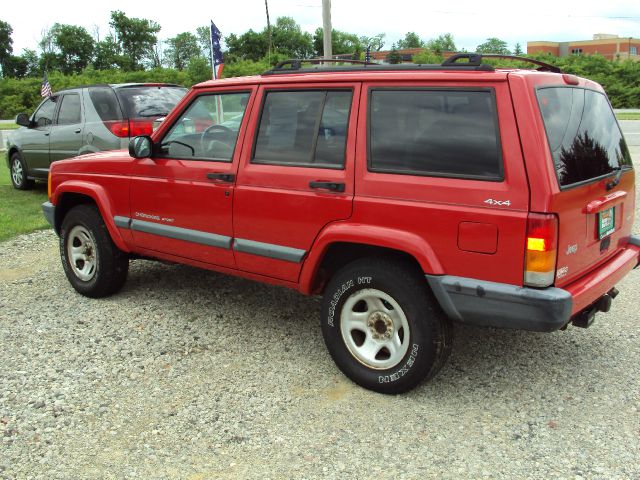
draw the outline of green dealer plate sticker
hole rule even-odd
[[[598,213],[598,228],[599,240],[611,234],[615,231],[615,206],[606,210],[604,210]]]

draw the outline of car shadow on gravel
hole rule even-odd
[[[176,324],[196,321],[195,327],[205,332],[218,328],[223,322],[229,336],[242,337],[245,347],[273,348],[273,356],[282,355],[282,343],[286,338],[285,360],[312,372],[320,367],[325,373],[333,371],[337,378],[341,373],[333,367],[323,342],[319,326],[320,297],[305,297],[295,291],[187,266],[144,261],[133,263],[128,281],[119,296],[122,300],[143,298],[164,309],[171,310]],[[562,391],[590,388],[608,374],[608,365],[616,362],[612,357],[614,339],[604,332],[605,321],[587,330],[571,327],[566,331],[543,333],[455,325],[453,353],[441,372],[430,382],[422,385],[415,391],[417,395],[434,395],[435,391],[457,395],[485,389],[513,390],[527,384],[527,390],[549,385],[550,376]],[[590,373],[589,382],[575,375],[576,367],[568,368],[572,364],[588,366],[600,364],[600,370]],[[226,339],[211,336],[212,348],[225,349],[227,345],[214,345]]]

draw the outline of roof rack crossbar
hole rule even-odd
[[[285,66],[290,65],[292,66],[286,70],[300,70],[302,67],[302,63],[320,64],[323,63],[347,63],[361,65],[377,65],[376,63],[358,60],[348,59],[333,59],[315,58],[310,59],[291,59],[282,61],[276,64],[272,70],[272,71],[285,70]]]

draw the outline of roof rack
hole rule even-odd
[[[447,69],[464,70],[475,70],[494,71],[493,67],[489,65],[484,65],[466,62],[447,64],[435,64],[431,65],[427,64],[381,64],[357,60],[333,59],[314,58],[312,59],[293,59],[282,61],[277,64],[270,70],[263,72],[262,75],[272,75],[292,73],[342,72],[349,71],[360,71],[364,70],[379,71],[425,70],[443,70]],[[323,63],[347,63],[352,64],[347,66],[339,66],[325,67]],[[302,69],[302,63],[309,63],[316,66],[315,68]]]
[[[442,63],[442,66],[464,65],[475,66],[481,66],[482,58],[494,58],[507,59],[535,64],[539,66],[538,71],[549,71],[555,73],[562,73],[561,69],[553,65],[537,60],[526,57],[515,56],[511,55],[495,54],[462,53],[461,53],[451,56]],[[468,62],[455,63],[460,59],[468,59]]]
[[[291,59],[280,62],[271,69],[262,73],[262,75],[272,75],[292,73],[337,72],[370,70],[371,71],[436,70],[457,70],[494,71],[494,66],[482,63],[483,58],[502,58],[531,63],[540,66],[537,70],[558,73],[563,73],[558,67],[531,58],[497,54],[461,53],[450,57],[440,64],[380,64],[357,60],[312,58],[314,59]],[[347,63],[352,65],[346,66],[340,66],[325,67],[324,63]],[[309,63],[316,66],[315,68],[302,69],[302,63]]]

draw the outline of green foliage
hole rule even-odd
[[[434,39],[431,39],[426,42],[426,47],[433,52],[440,55],[444,52],[456,52],[457,50],[453,36],[449,33],[441,35]]]
[[[273,66],[265,59],[257,61],[247,60],[242,60],[228,64],[226,62],[223,73],[224,78],[242,76],[258,75],[271,68]]]
[[[398,51],[395,44],[392,47],[392,49],[386,57],[386,61],[390,64],[398,64],[402,63],[402,56]]]
[[[384,39],[386,35],[383,32],[372,37],[364,36],[359,37],[360,43],[364,51],[366,51],[367,46],[370,46],[372,52],[376,52],[382,50],[385,44]]]
[[[477,46],[476,51],[479,53],[488,53],[509,55],[510,53],[507,47],[507,43],[504,41],[494,37],[486,39],[487,41]]]
[[[198,55],[199,56],[192,56],[189,60],[186,72],[187,72],[187,77],[188,83],[192,85],[203,82],[212,78],[212,70],[210,65],[210,61],[203,57]]]
[[[158,42],[157,35],[161,28],[159,24],[151,20],[127,17],[122,11],[112,11],[110,25],[115,30],[115,38],[124,56],[128,61],[120,67],[126,70],[139,70],[143,67],[142,63],[144,59],[151,59],[152,63],[157,63],[154,55],[155,51],[154,48]]]
[[[0,21],[0,66],[2,70],[2,75],[5,76],[6,69],[8,61],[12,55],[13,51],[13,40],[11,37],[13,30],[10,24],[1,20]]]
[[[421,48],[425,46],[424,42],[420,38],[415,32],[406,32],[404,39],[399,40],[397,43],[397,49],[404,49]]]
[[[413,56],[413,63],[418,64],[441,64],[445,58],[443,56],[431,50],[426,49],[420,53]]]
[[[180,70],[184,70],[192,57],[197,57],[201,55],[201,50],[198,44],[198,38],[193,34],[189,32],[183,32],[172,38],[165,41],[168,46],[165,52],[165,62],[168,66]]]
[[[519,56],[523,54],[522,48],[520,44],[521,43],[516,43],[515,47],[514,48],[513,55]]]
[[[333,55],[348,54],[353,54],[359,57],[360,53],[367,47],[362,45],[360,39],[357,35],[333,29],[331,39]],[[320,57],[324,56],[324,34],[323,29],[320,27],[316,29],[313,38],[313,45],[315,56]]]
[[[192,85],[187,73],[172,69],[156,69],[144,71],[98,70],[87,68],[80,74],[64,75],[60,72],[53,71],[49,73],[49,80],[54,92],[82,85],[102,83],[154,82],[163,83],[170,83],[188,86]],[[0,118],[12,118],[19,113],[32,113],[42,99],[40,95],[41,78],[25,78],[21,79],[5,78],[0,81]]]
[[[53,43],[57,49],[59,67],[62,72],[67,74],[80,72],[89,65],[93,56],[94,46],[95,42],[85,28],[77,26],[56,23],[52,28]]]

